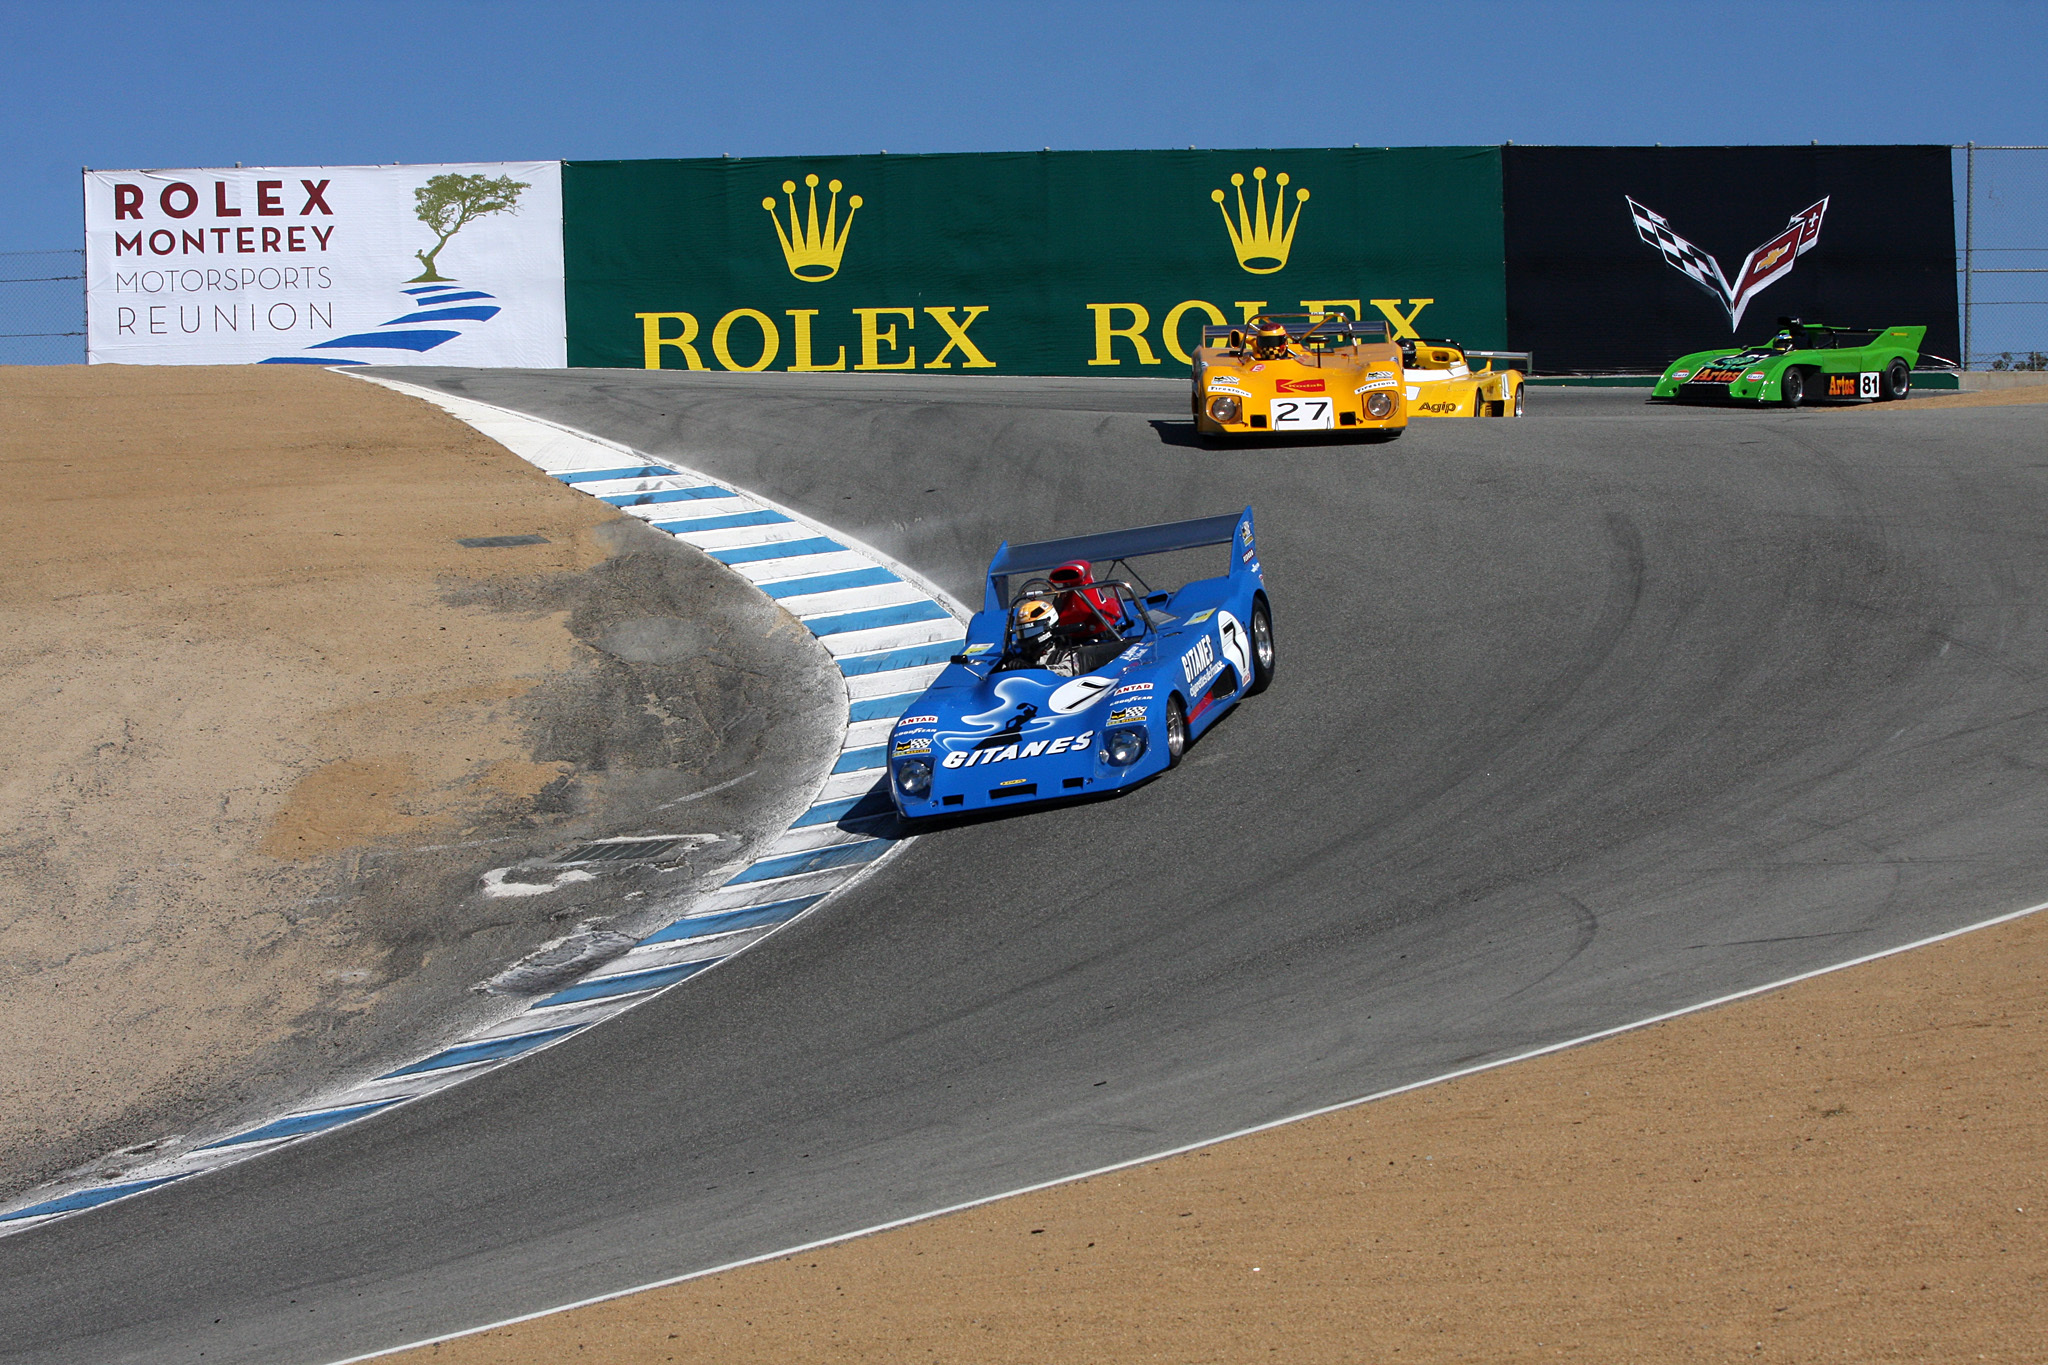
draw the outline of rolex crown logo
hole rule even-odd
[[[804,282],[821,282],[837,275],[854,214],[864,201],[858,194],[849,197],[847,218],[842,226],[837,220],[838,198],[843,183],[836,179],[829,181],[830,202],[821,231],[816,194],[819,177],[811,173],[804,178],[808,191],[808,212],[800,222],[793,181],[783,181],[782,188],[788,199],[788,230],[776,215],[777,203],[771,195],[760,202],[773,221],[790,274]]]
[[[1285,188],[1291,178],[1283,171],[1276,176],[1276,194],[1270,220],[1263,192],[1267,169],[1257,166],[1252,174],[1258,183],[1254,188],[1255,212],[1248,212],[1241,193],[1246,179],[1240,172],[1231,176],[1237,199],[1237,219],[1233,223],[1223,189],[1212,190],[1211,198],[1219,207],[1240,266],[1249,273],[1268,274],[1284,269],[1304,203],[1311,195],[1307,188],[1294,190],[1296,205],[1292,220],[1287,217]]]

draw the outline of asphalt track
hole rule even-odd
[[[1538,392],[1526,421],[1420,423],[1396,444],[1208,451],[1190,443],[1183,386],[1165,382],[406,370],[400,377],[572,423],[760,492],[873,544],[971,601],[993,544],[1256,507],[1279,647],[1278,681],[1197,743],[1180,771],[1120,798],[970,823],[932,834],[821,913],[678,991],[529,1061],[318,1141],[0,1242],[0,1358],[45,1361],[325,1361],[723,1262],[1172,1146],[1753,986],[2047,899],[2039,842],[2047,811],[2048,432],[2036,407],[1893,413],[1651,410],[1628,391]]]

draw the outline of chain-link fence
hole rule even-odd
[[[1959,304],[1965,368],[1980,370],[2048,370],[2048,146],[1981,146],[1966,143],[1955,150]]]
[[[75,250],[0,252],[0,365],[77,364],[85,361],[84,283],[84,252]]]

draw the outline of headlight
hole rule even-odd
[[[895,771],[895,784],[904,795],[920,798],[929,792],[932,779],[932,768],[929,762],[921,759],[910,759],[897,764]]]
[[[1394,404],[1394,395],[1388,391],[1374,392],[1367,396],[1365,406],[1369,416],[1376,419],[1384,419],[1392,412]]]
[[[1213,419],[1221,423],[1232,423],[1239,419],[1242,405],[1237,397],[1225,394],[1212,397],[1209,403],[1209,412]]]
[[[1105,738],[1102,756],[1109,763],[1116,766],[1127,766],[1137,761],[1146,752],[1147,742],[1143,729],[1125,728],[1110,731]]]

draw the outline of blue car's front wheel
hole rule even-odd
[[[1165,718],[1166,734],[1167,768],[1170,769],[1178,765],[1186,748],[1188,740],[1188,726],[1184,705],[1177,695],[1168,698]]]

